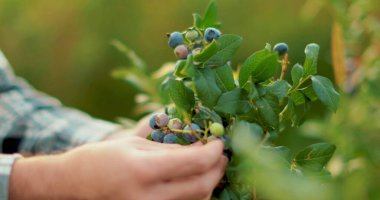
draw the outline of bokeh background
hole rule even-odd
[[[115,39],[120,40],[143,58],[151,72],[160,68],[163,63],[175,60],[172,50],[168,47],[165,33],[177,30],[183,30],[192,24],[192,12],[203,13],[209,1],[201,0],[96,0],[36,0],[32,1],[16,0],[0,0],[0,48],[8,58],[17,74],[27,80],[36,88],[60,99],[65,105],[77,108],[97,117],[113,121],[119,116],[137,119],[141,117],[134,112],[136,89],[122,81],[111,77],[111,71],[116,68],[130,65],[130,61],[109,43]],[[243,44],[233,61],[234,67],[255,51],[264,47],[265,43],[288,42],[290,49],[290,59],[292,63],[303,62],[305,45],[312,42],[318,43],[321,47],[318,70],[321,75],[334,79],[333,68],[345,68],[353,65],[360,73],[359,79],[353,72],[353,90],[345,89],[344,83],[338,83],[341,94],[341,105],[337,114],[331,116],[320,104],[314,104],[309,116],[311,120],[300,129],[290,128],[275,143],[288,146],[294,153],[313,142],[324,141],[336,144],[338,149],[328,167],[334,178],[333,187],[339,199],[380,199],[380,135],[380,126],[377,122],[380,116],[380,0],[293,0],[289,1],[271,0],[218,0],[220,19],[223,23],[222,32],[237,34],[243,36]],[[332,44],[342,40],[345,46],[332,48]],[[291,199],[292,190],[283,195],[281,199]],[[266,195],[276,194],[276,188]],[[342,55],[341,62],[339,56],[333,57],[333,53]],[[266,184],[271,187],[272,179]],[[318,198],[320,194],[316,193],[314,197]],[[287,180],[275,180],[283,181],[286,186]],[[334,34],[335,40],[331,39]]]
[[[201,0],[91,0],[72,0],[62,1],[40,0],[29,1],[17,0],[0,0],[0,48],[5,53],[18,75],[26,79],[36,88],[58,98],[66,105],[80,109],[97,117],[114,120],[116,116],[137,117],[133,112],[134,102],[133,96],[135,91],[121,81],[113,79],[110,75],[111,70],[119,66],[128,65],[128,60],[109,44],[111,40],[118,39],[136,51],[146,62],[151,71],[158,69],[164,62],[176,60],[171,50],[168,46],[165,33],[177,30],[183,30],[192,24],[192,12],[203,13],[209,1]],[[223,23],[222,32],[241,35],[244,39],[243,44],[234,60],[234,64],[241,63],[253,52],[264,47],[266,42],[273,43],[285,41],[289,44],[292,62],[303,62],[303,51],[306,44],[313,42],[319,43],[321,47],[320,70],[321,74],[331,77],[330,41],[331,17],[324,11],[318,15],[318,20],[306,21],[299,17],[305,0],[280,1],[276,0],[261,1],[257,0],[241,0],[237,1],[219,0],[220,19]]]

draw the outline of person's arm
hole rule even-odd
[[[98,141],[120,130],[120,126],[115,124],[93,118],[81,112],[71,109],[63,107],[58,101],[35,90],[22,80],[15,76],[8,62],[0,50],[0,146],[2,154],[0,154],[0,200],[8,199],[9,178],[12,170],[13,163],[19,156],[11,154],[16,153],[30,154],[60,152],[87,143]]]
[[[220,141],[214,141],[206,145],[192,146],[182,146],[174,144],[167,144],[155,143],[136,136],[132,136],[121,140],[104,142],[85,145],[60,155],[46,156],[20,159],[15,162],[10,181],[9,200],[20,200],[27,199],[31,200],[58,199],[81,199],[104,200],[110,199],[131,200],[172,200],[203,199],[209,196],[222,177],[228,159],[222,155],[224,144]]]

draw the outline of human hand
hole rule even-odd
[[[96,143],[85,145],[61,155],[21,159],[15,163],[10,182],[10,199],[95,199],[116,199],[149,200],[202,199],[208,197],[223,175],[227,160],[222,154],[223,144],[217,140],[206,145],[192,146],[182,146],[174,144],[165,144],[155,143],[136,136],[131,136],[121,140]]]

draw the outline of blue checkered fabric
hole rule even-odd
[[[12,70],[8,62],[0,50],[0,141],[2,154],[0,156],[0,200],[8,200],[8,183],[12,165],[15,158],[14,153],[43,154],[63,151],[83,144],[100,140],[109,134],[119,130],[120,126],[112,123],[93,118],[82,112],[72,109],[64,107],[55,99],[35,90],[24,81],[14,75]]]

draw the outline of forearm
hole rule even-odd
[[[32,200],[57,199],[71,199],[69,195],[74,194],[74,191],[70,191],[67,184],[69,178],[65,169],[68,167],[65,162],[64,156],[60,155],[55,155],[53,156],[44,156],[20,159],[15,162],[10,179],[9,190],[9,200],[15,200],[28,199]]]

